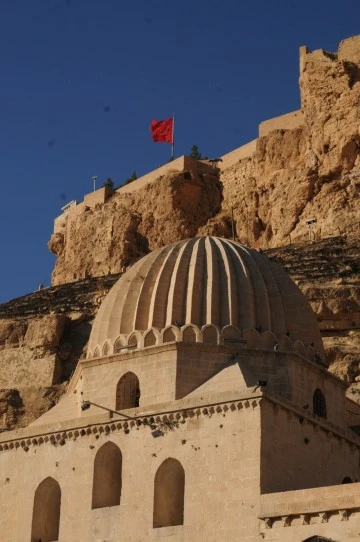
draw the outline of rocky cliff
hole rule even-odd
[[[78,361],[84,354],[91,328],[91,322],[103,298],[120,275],[113,275],[96,279],[87,279],[56,287],[46,288],[0,305],[0,431],[26,425],[54,406],[64,391],[67,383]]]
[[[237,236],[248,243],[271,247],[287,244],[291,241],[306,241],[309,235],[307,221],[315,217],[317,221],[311,233],[318,239],[333,235],[345,234],[349,236],[359,236],[360,203],[360,35],[341,42],[337,55],[320,50],[309,53],[306,48],[301,48],[300,69],[301,109],[302,123],[293,129],[282,129],[280,117],[277,128],[257,140],[255,153],[222,171],[221,179],[224,186],[224,208],[234,207]]]
[[[331,369],[351,384],[350,392],[357,396],[360,377],[360,301],[359,261],[360,205],[360,36],[343,41],[337,53],[301,49],[300,60],[301,111],[263,123],[259,138],[250,145],[224,156],[217,169],[206,163],[187,162],[180,172],[167,165],[165,173],[152,173],[150,181],[137,180],[130,187],[109,193],[104,191],[85,196],[84,202],[70,209],[56,220],[49,247],[57,256],[52,287],[0,306],[0,411],[3,429],[26,424],[56,402],[86,345],[93,317],[101,300],[119,274],[140,257],[156,248],[181,239],[207,233],[225,237],[232,236],[232,215],[235,236],[242,242],[260,248],[286,268],[310,301],[320,324]]]
[[[90,276],[100,276],[119,272],[150,251],[180,239],[193,237],[206,222],[221,210],[222,188],[217,171],[208,166],[204,166],[206,173],[197,172],[197,164],[191,163],[192,170],[178,172],[171,170],[166,175],[158,177],[156,181],[133,191],[115,191],[105,197],[103,203],[90,204],[76,207],[63,216],[63,220],[51,238],[48,247],[58,256],[53,275],[53,284],[60,284]]]
[[[234,217],[235,235],[243,243],[264,248],[280,246],[295,242],[304,242],[338,235],[359,236],[360,210],[360,35],[341,42],[337,54],[319,50],[311,53],[303,46],[300,52],[300,72],[301,112],[297,112],[296,122],[292,124],[288,115],[267,121],[268,129],[255,143],[253,150],[230,165],[225,158],[219,169],[201,173],[190,163],[189,170],[162,175],[144,186],[141,180],[135,181],[131,192],[121,189],[113,193],[111,198],[92,208],[85,206],[71,211],[62,231],[56,230],[49,243],[49,247],[58,257],[53,275],[53,285],[80,278],[118,272],[149,251],[178,240],[200,234],[231,236],[231,213]],[[310,232],[306,222],[315,218],[315,222]]]
[[[313,244],[294,245],[265,251],[269,258],[273,259],[288,271],[290,275],[308,299],[317,317],[325,348],[327,361],[332,372],[350,384],[349,393],[359,400],[360,387],[360,238],[352,239],[344,237],[336,237]]]

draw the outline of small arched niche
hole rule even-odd
[[[206,324],[206,325],[202,327],[203,341],[204,343],[213,344],[215,345],[219,343],[219,331],[216,326],[215,326],[211,324]]]
[[[197,327],[196,329],[194,325],[188,325],[182,329],[182,338],[183,342],[192,343],[198,342],[197,341],[197,337],[198,333]]]
[[[94,351],[93,356],[95,358],[100,357],[100,348],[97,346]]]
[[[352,479],[348,476],[344,477],[341,483],[344,484],[348,484],[353,483]]]
[[[128,338],[127,344],[136,347],[138,347],[139,343],[139,339],[138,334],[134,333],[132,333]]]
[[[275,345],[278,345],[276,336],[270,331],[264,331],[261,335],[261,344],[262,348],[270,350],[274,350]]]
[[[113,442],[107,442],[99,449],[95,457],[94,464],[92,499],[92,509],[116,506],[120,504],[122,481],[122,455],[120,450]]]
[[[120,379],[117,385],[116,392],[116,410],[122,410],[131,408],[135,408],[139,406],[140,396],[140,389],[139,380],[137,376],[132,372],[126,372]]]
[[[37,542],[40,540],[43,542],[53,542],[58,540],[59,536],[60,517],[61,497],[61,492],[60,487],[57,481],[50,477],[48,477],[40,483],[35,492],[33,511],[31,537],[31,542]]]
[[[291,351],[292,349],[292,342],[290,338],[288,336],[284,335],[285,336],[281,336],[278,343],[279,347],[279,351]]]
[[[313,397],[313,413],[316,415],[325,419],[327,419],[327,412],[325,395],[323,393],[318,387],[314,392]]]
[[[249,328],[245,330],[243,334],[244,340],[246,340],[246,347],[250,349],[254,349],[259,347],[260,345],[260,336],[258,331],[252,328]]]
[[[242,337],[241,336],[241,330],[238,328],[232,325],[227,325],[222,329],[222,333],[225,344],[228,340],[228,342],[232,342],[241,341]]]
[[[103,346],[102,351],[102,355],[105,356],[106,356],[110,355],[111,349],[111,344],[107,340]]]
[[[180,462],[173,458],[168,458],[160,465],[156,473],[154,483],[154,497],[153,524],[153,528],[182,525],[184,521],[184,502],[185,480],[185,472]]]
[[[163,343],[168,343],[177,341],[177,333],[178,331],[173,327],[169,327],[163,331]]]
[[[156,345],[157,338],[153,329],[150,329],[146,334],[144,337],[144,347],[146,347]]]

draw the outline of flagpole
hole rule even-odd
[[[174,160],[174,133],[175,119],[175,115],[173,112],[172,134],[172,138],[171,155],[171,160]]]

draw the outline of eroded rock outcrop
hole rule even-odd
[[[360,208],[360,35],[342,41],[336,54],[321,50],[310,52],[303,46],[300,52],[300,76],[301,110],[265,122],[260,125],[260,136],[253,146],[251,152],[241,152],[249,147],[237,149],[239,158],[230,164],[225,160],[219,163],[219,178],[223,187],[222,193],[213,169],[204,174],[191,167],[186,171],[158,176],[152,174],[152,182],[145,185],[142,179],[135,181],[131,191],[118,190],[108,200],[91,207],[84,203],[71,210],[62,228],[56,228],[49,244],[50,248],[58,257],[53,275],[53,285],[86,277],[118,272],[151,250],[177,240],[207,233],[214,235],[232,236],[231,214],[234,218],[235,236],[243,243],[264,248],[280,246],[294,242],[304,242],[339,235],[355,236],[359,234]],[[310,232],[307,222],[315,217],[316,221]]]
[[[350,384],[349,394],[354,395],[356,399],[360,399],[360,238],[352,239],[341,237],[329,239],[313,244],[291,246],[268,250],[266,254],[286,269],[308,299],[317,317],[326,352],[327,361],[332,372]]]
[[[0,305],[0,431],[26,425],[54,406],[66,389],[66,385],[80,358],[85,355],[86,346],[90,332],[92,319],[105,295],[117,279],[118,275],[85,280],[57,287],[47,288]]]
[[[309,234],[306,222],[315,217],[317,221],[312,234],[318,239],[329,236],[343,234],[354,236],[359,235],[360,204],[360,35],[341,42],[337,55],[320,50],[309,53],[306,48],[301,48],[300,65],[301,112],[302,123],[297,118],[293,129],[289,128],[288,116],[270,121],[274,129],[257,140],[254,152],[222,171],[221,179],[224,185],[224,201],[223,210],[233,207],[236,225],[236,233],[240,240],[263,247],[284,245],[296,241],[306,241]],[[282,124],[288,128],[281,128]]]
[[[60,231],[54,232],[48,246],[58,257],[53,274],[53,284],[59,284],[92,276],[100,276],[119,272],[150,251],[178,240],[196,235],[199,229],[203,225],[221,209],[222,189],[215,169],[212,173],[199,174],[194,171],[173,172],[134,192],[115,192],[105,201],[92,207],[85,206],[76,208],[65,216]]]

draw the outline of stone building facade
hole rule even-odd
[[[202,237],[178,242],[146,255],[119,279],[102,303],[92,328],[86,359],[79,362],[66,394],[57,405],[26,429],[0,434],[0,539],[9,542],[114,542],[170,539],[174,541],[329,541],[340,542],[360,539],[360,442],[358,434],[360,407],[345,397],[346,384],[328,372],[318,325],[306,299],[282,269],[261,254],[235,242],[213,237]]]

